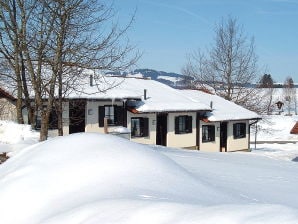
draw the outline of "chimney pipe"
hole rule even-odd
[[[92,88],[93,84],[93,75],[90,75],[90,85]]]
[[[210,101],[210,108],[213,109],[213,101]]]
[[[144,100],[147,100],[147,89],[144,89]]]

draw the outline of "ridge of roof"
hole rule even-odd
[[[4,89],[0,87],[0,97],[4,97],[10,99],[12,101],[16,100],[16,98],[5,90]]]

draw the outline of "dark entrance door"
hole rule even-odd
[[[167,114],[163,113],[161,114],[157,114],[156,134],[156,143],[157,145],[161,145],[166,146],[167,140]]]
[[[227,122],[222,122],[220,125],[220,151],[222,152],[226,152],[227,150]]]
[[[80,132],[85,132],[85,113],[86,101],[82,100],[74,100],[69,102],[69,134]]]

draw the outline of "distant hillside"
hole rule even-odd
[[[109,74],[125,76],[130,77],[138,77],[149,78],[153,80],[155,80],[170,86],[175,87],[183,86],[183,80],[184,76],[183,75],[171,72],[158,71],[151,69],[137,69],[129,73],[126,72],[122,73],[117,72],[119,73],[114,72]]]

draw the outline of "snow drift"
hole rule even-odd
[[[181,167],[168,158],[146,146],[139,145],[117,137],[92,133],[87,134],[76,134],[58,138],[37,144],[23,151],[5,163],[0,170],[0,211],[6,211],[1,216],[1,222],[8,223],[20,223],[25,220],[31,220],[27,223],[40,222],[47,218],[81,205],[99,200],[129,199],[140,200],[161,200],[167,202],[179,202],[188,201],[208,203],[209,198],[224,198],[196,180]],[[203,190],[201,195],[198,189]],[[17,210],[19,215],[14,215]]]
[[[9,156],[14,156],[12,155],[19,153],[17,152],[27,146],[29,146],[38,142],[39,137],[39,133],[35,131],[32,130],[30,125],[20,124],[14,123],[16,122],[10,121],[0,120],[0,153],[3,152],[9,152]]]
[[[217,170],[218,157],[214,153],[215,159],[208,161],[201,156],[210,154],[189,154],[180,149],[182,157],[175,161],[170,157],[171,151],[165,153],[157,147],[141,145],[113,136],[91,133],[82,133],[52,139],[26,148],[0,166],[0,199],[1,223],[17,224],[54,223],[68,224],[82,223],[86,224],[93,223],[151,223],[229,223],[295,223],[298,217],[297,210],[288,206],[266,203],[251,203],[237,192],[237,183],[234,191],[228,183],[225,188],[220,187],[223,176],[216,182],[216,176],[206,169]],[[179,161],[188,155],[192,156],[188,164]],[[231,170],[235,169],[235,165],[226,166]],[[201,162],[203,166],[197,166]]]

